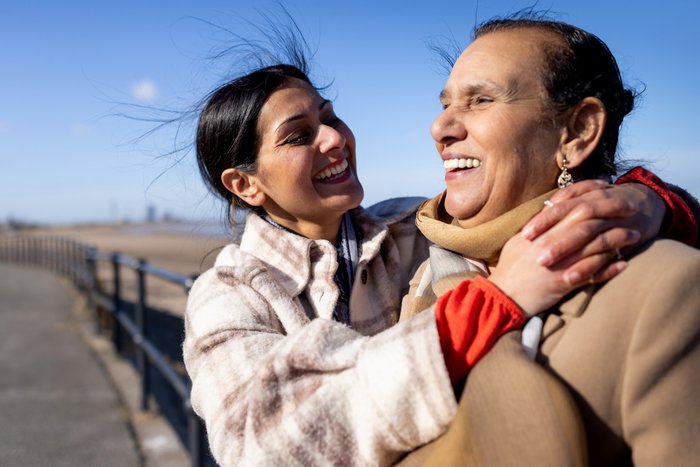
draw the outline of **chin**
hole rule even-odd
[[[344,211],[348,211],[357,207],[361,204],[364,197],[364,193],[361,186],[356,190],[350,191],[336,197],[332,202],[336,209]]]
[[[353,209],[361,205],[362,202],[364,198],[364,192],[361,186],[360,185],[358,192],[354,194],[351,198],[348,203],[348,210]]]
[[[444,203],[444,208],[449,216],[460,221],[469,219],[478,213],[478,209],[471,205],[466,197],[461,197],[461,199],[455,199],[451,196],[448,189]]]

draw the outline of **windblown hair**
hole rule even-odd
[[[232,195],[222,183],[221,175],[227,168],[236,168],[247,173],[254,173],[257,169],[257,158],[260,142],[260,136],[257,131],[257,123],[261,109],[271,94],[292,79],[298,79],[312,85],[306,73],[297,66],[281,64],[266,67],[232,80],[213,91],[208,97],[199,119],[196,138],[196,155],[200,172],[207,186],[230,205],[232,201]],[[234,206],[239,207],[252,208],[239,198],[235,197]]]
[[[252,25],[253,29],[263,36],[262,40],[247,38],[232,32],[234,43],[214,56],[216,60],[233,57],[241,67],[247,66],[248,72],[223,83],[208,94],[202,101],[196,133],[196,157],[201,176],[210,191],[224,200],[232,222],[234,217],[232,207],[236,207],[261,211],[260,207],[254,208],[228,191],[221,181],[221,175],[227,168],[236,168],[247,173],[256,173],[260,140],[257,125],[261,109],[272,94],[293,79],[300,80],[319,90],[310,79],[310,58],[314,55],[292,16],[283,9],[284,15],[282,21],[264,17],[264,26]]]

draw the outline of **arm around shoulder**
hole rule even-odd
[[[280,292],[262,270],[241,275],[231,268],[225,267],[206,272],[192,289],[186,317],[185,362],[193,383],[192,405],[206,423],[212,451],[220,465],[240,465],[270,463],[309,465],[355,463],[389,464],[403,452],[430,441],[444,430],[457,408],[445,368],[433,364],[441,357],[433,315],[395,326],[373,337],[365,337],[337,322],[321,318],[284,326],[291,319],[279,317],[294,311],[284,309],[286,298],[274,295]],[[298,302],[287,296],[290,308]]]

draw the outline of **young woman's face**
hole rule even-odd
[[[292,79],[271,95],[262,108],[258,122],[258,133],[260,141],[256,182],[265,195],[263,206],[275,221],[298,232],[305,231],[299,224],[308,223],[326,224],[332,218],[337,219],[348,210],[358,206],[363,199],[363,189],[356,174],[355,145],[354,136],[346,124],[335,115],[332,103],[322,97],[308,84],[298,79]]]
[[[462,54],[454,65],[441,96],[444,109],[431,126],[431,132],[445,167],[446,194],[445,209],[465,227],[475,226],[490,220],[526,201],[554,188],[558,172],[557,157],[564,127],[555,123],[545,104],[546,92],[541,82],[540,71],[543,41],[547,39],[540,32],[529,30],[513,30],[489,33],[476,39]]]

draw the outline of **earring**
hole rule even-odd
[[[558,179],[558,186],[560,189],[569,186],[573,184],[573,176],[569,173],[567,168],[568,162],[564,155],[562,162],[561,173]]]

